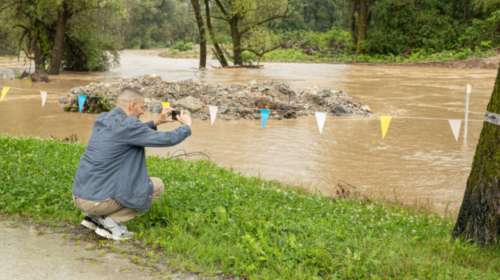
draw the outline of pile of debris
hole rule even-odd
[[[369,107],[355,100],[342,90],[336,91],[328,88],[321,91],[315,85],[298,92],[294,91],[287,83],[275,81],[260,82],[252,81],[247,84],[235,84],[228,86],[219,85],[215,86],[188,80],[172,82],[163,80],[158,76],[154,74],[131,78],[124,78],[121,82],[113,84],[92,83],[84,87],[77,87],[70,90],[68,94],[68,100],[63,96],[59,103],[68,103],[71,111],[78,110],[77,102],[79,94],[87,95],[91,100],[100,96],[111,99],[100,103],[112,107],[120,90],[126,87],[131,87],[141,90],[145,96],[145,111],[156,113],[162,112],[162,102],[170,102],[171,107],[189,111],[193,118],[204,120],[210,119],[208,106],[219,106],[218,120],[260,119],[260,109],[271,109],[270,119],[294,118],[310,114],[314,112],[324,112],[339,115],[371,116],[371,111]],[[87,111],[94,112],[101,110],[94,110],[86,103]]]
[[[13,79],[18,78],[22,80],[30,80],[33,82],[50,82],[48,74],[43,71],[44,70],[37,69],[36,71],[32,73],[28,71],[24,70],[26,71],[11,70],[4,72],[0,77],[9,79]]]

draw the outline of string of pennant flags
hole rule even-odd
[[[461,127],[462,119],[430,118],[415,117],[371,115],[371,116],[363,118],[379,117],[381,123],[382,135],[382,139],[384,139],[389,128],[391,120],[394,118],[415,119],[428,120],[448,120],[455,139],[458,141],[459,132]],[[305,112],[308,113],[314,113],[316,118],[320,134],[322,134],[327,115],[358,116],[353,114],[342,114],[319,112]],[[265,127],[271,111],[296,112],[291,110],[277,110],[253,108],[231,107],[227,108],[232,108],[256,110],[260,110],[262,126],[262,130]],[[487,112],[484,120],[468,120],[466,115],[465,121],[482,121],[500,125],[500,115],[488,112]],[[207,106],[210,114],[211,126],[215,122],[218,111],[218,106]],[[27,89],[7,87],[3,87],[1,93],[0,102],[2,101],[10,89],[33,91],[32,89]],[[80,114],[88,96],[80,94],[78,97],[79,112]],[[42,102],[42,108],[44,107],[47,97],[47,93],[66,94],[66,93],[47,91],[40,91]],[[467,85],[467,91],[466,112],[468,112],[468,94],[470,94],[470,85]],[[162,102],[163,109],[170,106],[170,102]],[[116,99],[114,98],[100,97],[96,96],[98,98]]]

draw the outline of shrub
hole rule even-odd
[[[195,44],[191,42],[189,42],[184,45],[185,50],[191,50]]]
[[[173,47],[172,48],[172,49],[181,51],[185,51],[186,50],[185,45],[183,42],[179,41],[180,42],[175,43]]]

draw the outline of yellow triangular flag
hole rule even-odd
[[[170,102],[162,102],[163,109],[165,109],[165,108],[170,106]]]
[[[380,116],[382,131],[382,138],[384,139],[386,134],[392,118],[392,116]]]
[[[1,96],[0,101],[3,101],[4,98],[7,93],[10,89],[10,87],[3,87]]]

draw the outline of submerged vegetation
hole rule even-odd
[[[498,279],[500,268],[498,247],[480,248],[461,239],[451,240],[452,222],[434,214],[416,211],[400,205],[391,205],[354,199],[334,199],[318,194],[311,194],[277,182],[272,182],[253,177],[246,177],[227,169],[221,168],[208,161],[185,161],[156,157],[147,157],[149,175],[161,178],[165,184],[165,193],[149,210],[129,222],[127,226],[136,233],[136,240],[162,250],[165,257],[174,256],[197,264],[203,274],[224,274],[239,277],[244,275],[252,279],[311,279],[315,278],[374,279],[430,278],[435,279]],[[84,214],[73,205],[71,195],[72,183],[84,145],[63,143],[52,140],[42,140],[36,137],[24,138],[0,136],[0,211],[5,214],[20,214],[33,217],[38,220],[64,220],[79,224]]]

